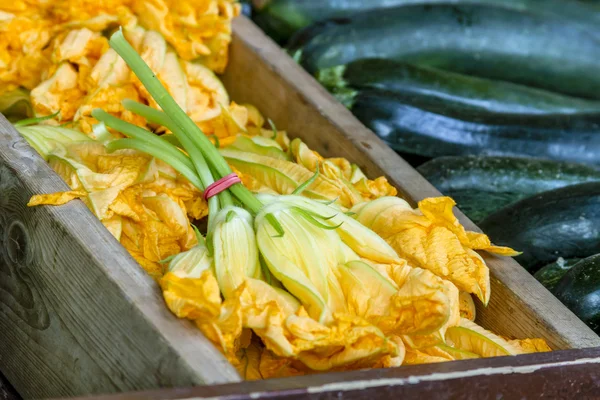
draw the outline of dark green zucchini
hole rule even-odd
[[[596,164],[600,163],[600,114],[579,115],[575,118],[568,115],[538,115],[528,116],[488,113],[429,97],[416,95],[405,96],[381,91],[360,91],[347,104],[356,117],[372,130],[396,151],[414,154],[426,157],[435,157],[451,155],[493,155],[533,157],[583,163]]]
[[[386,58],[471,75],[514,82],[581,97],[600,99],[600,76],[597,65],[600,54],[600,34],[596,23],[577,22],[560,16],[556,10],[547,13],[542,10],[552,9],[538,4],[536,12],[524,11],[498,6],[475,4],[452,5],[448,4],[412,5],[360,13],[347,18],[318,23],[297,33],[289,44],[289,52],[312,74],[320,70],[364,58]],[[588,22],[597,16],[590,12],[587,17],[582,19]]]
[[[543,266],[561,257],[566,258],[584,258],[600,252],[600,181],[569,186],[538,194],[509,205],[484,219],[478,225],[496,245],[506,245],[523,252],[517,259],[529,272],[535,272]]]
[[[254,20],[270,37],[279,42],[284,42],[298,30],[307,26],[317,21],[329,18],[344,17],[368,10],[391,7],[406,4],[413,4],[419,2],[438,2],[442,0],[333,0],[254,0]]]
[[[556,287],[558,283],[572,267],[578,263],[581,259],[577,258],[573,259],[564,259],[560,257],[556,261],[543,267],[534,274],[534,277],[543,285],[549,290],[552,291]]]
[[[335,92],[343,92],[350,96],[356,91],[368,89],[377,89],[402,94],[428,96],[487,112],[530,115],[535,114],[575,114],[600,111],[600,102],[576,98],[522,85],[501,81],[481,78],[384,59],[361,59],[348,64],[324,69],[317,72],[316,77],[325,86]]]
[[[442,193],[451,197],[457,202],[458,206],[472,221],[477,222],[494,212],[507,205],[534,194],[574,184],[593,181],[600,181],[600,170],[596,167],[587,165],[529,158],[482,156],[464,156],[460,157],[442,157],[436,158],[418,167],[417,170]]]
[[[254,0],[255,10],[254,18],[257,23],[268,35],[281,42],[285,42],[292,34],[298,30],[323,19],[347,17],[360,12],[403,5],[430,4],[442,3],[453,4],[469,3],[494,4],[524,10],[536,10],[542,12],[551,13],[555,12],[572,17],[579,21],[587,19],[598,21],[590,17],[588,8],[593,6],[582,7],[576,4],[569,4],[562,0]]]
[[[560,301],[562,302],[593,330],[600,335],[600,254],[589,257],[579,262],[569,270],[556,286],[553,292]]]

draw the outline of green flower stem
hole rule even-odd
[[[171,130],[177,137],[195,164],[200,157],[204,165],[208,161],[213,167],[220,179],[232,172],[228,164],[209,140],[200,129],[180,107],[157,78],[149,67],[137,53],[124,37],[122,31],[119,30],[112,35],[109,42],[111,47],[121,56],[169,118],[173,121],[173,125],[179,128]],[[258,213],[262,205],[244,185],[236,184],[229,189],[252,213]],[[201,175],[203,183],[206,183]]]
[[[52,119],[59,115],[61,111],[58,111],[54,113],[46,116],[23,119],[13,124],[13,125],[17,127],[21,127],[40,123],[41,122]]]
[[[150,122],[166,127],[171,130],[173,122],[165,112],[161,111],[149,106],[130,99],[126,99],[122,101],[122,104],[125,109],[141,116],[148,120]]]
[[[204,159],[200,153],[198,157],[192,160],[178,149],[178,148],[167,141],[144,129],[120,119],[100,109],[96,109],[92,111],[92,116],[102,122],[107,126],[112,128],[132,138],[112,146],[116,149],[116,146],[137,146],[132,148],[148,153],[172,166],[185,177],[195,186],[202,191],[209,185],[215,181]],[[219,199],[215,197],[208,200],[209,212],[209,223],[212,216],[216,214],[220,207]]]
[[[125,99],[122,103],[125,109],[143,117],[150,122],[164,126],[172,132],[179,129],[173,122],[166,113],[130,99]],[[229,191],[224,191],[219,194],[220,203],[222,208],[229,205],[233,205],[233,199]],[[175,146],[182,146],[175,134],[166,136],[171,136],[173,137],[166,138],[162,135],[161,139],[166,141]],[[213,176],[218,176],[218,174],[209,166]]]
[[[104,122],[105,125],[118,131],[131,138],[140,140],[154,146],[167,155],[172,159],[174,158],[187,165],[193,170],[195,167],[190,159],[176,147],[158,136],[147,130],[135,125],[122,120],[100,109],[94,109],[91,114],[95,118],[99,121]],[[203,185],[198,189],[204,190]]]

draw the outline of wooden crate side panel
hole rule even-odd
[[[439,196],[439,192],[415,170],[363,125],[344,107],[300,67],[250,21],[243,16],[234,21],[234,38],[230,54],[230,66],[222,78],[233,100],[242,103],[246,102],[256,105],[280,127],[289,131],[292,136],[301,138],[309,146],[325,155],[345,157],[357,164],[370,176],[384,175],[398,188],[401,195],[413,204],[426,197]],[[522,337],[544,337],[554,349],[581,348],[600,346],[600,338],[565,307],[515,261],[511,259],[491,256],[486,253],[484,257],[490,268],[492,293],[491,300],[487,308],[479,307],[479,321],[486,327],[502,335]],[[477,227],[458,211],[459,218],[468,230],[480,231]]]
[[[135,400],[182,399],[245,400],[261,398],[295,400],[343,399],[347,400],[360,399],[452,399],[584,399],[598,398],[600,394],[600,349],[582,349],[508,357],[460,361],[404,367],[320,375],[212,386],[205,388],[192,388],[135,393],[91,398],[87,400]]]
[[[141,268],[79,200],[59,207],[45,206],[30,208],[26,206],[31,195],[69,189],[64,183],[0,114],[0,365],[10,381],[24,397],[62,396],[229,382],[240,380],[236,371],[200,333],[192,324],[176,319],[165,306],[156,283]]]

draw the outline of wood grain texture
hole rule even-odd
[[[310,147],[327,156],[342,156],[359,165],[367,175],[371,177],[385,175],[398,189],[402,196],[413,204],[424,198],[442,195],[414,169],[380,140],[377,136],[363,125],[344,107],[247,18],[241,17],[234,20],[234,37],[230,57],[230,66],[223,77],[224,83],[234,101],[252,103],[273,120],[277,126],[287,130],[292,137],[300,137]],[[488,308],[478,307],[478,320],[482,325],[502,335],[518,337],[544,337],[554,349],[581,348],[600,346],[600,338],[565,307],[514,260],[482,254],[490,267],[492,294]],[[477,227],[461,213],[456,212],[467,229],[479,231]]]
[[[214,386],[202,388],[192,388],[146,392],[91,398],[86,400],[137,400],[182,399],[241,400],[263,398],[292,400],[343,399],[347,400],[412,399],[472,399],[476,400],[497,399],[597,399],[600,395],[600,349],[584,349],[532,354],[515,357],[501,357],[383,369],[266,380]]]
[[[10,382],[25,398],[76,395],[238,381],[239,377],[234,369],[192,324],[176,319],[165,306],[157,284],[147,275],[81,201],[75,201],[63,206],[42,206],[29,209],[26,205],[31,195],[67,190],[67,186],[0,114],[0,363]]]

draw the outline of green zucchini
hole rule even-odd
[[[580,261],[569,270],[556,286],[553,292],[560,301],[562,302],[593,330],[600,335],[600,254],[597,254]]]
[[[541,12],[558,12],[562,15],[568,15],[577,20],[590,19],[590,13],[586,7],[566,3],[562,0],[516,0],[254,0],[254,20],[266,33],[279,42],[285,42],[296,31],[323,19],[338,18],[344,18],[354,14],[371,10],[405,5],[446,3],[453,4],[470,3],[495,4],[524,10],[526,9],[537,10]]]
[[[600,111],[600,102],[576,98],[522,85],[507,82],[476,77],[384,59],[361,59],[348,64],[324,69],[317,72],[316,77],[325,86],[336,93],[341,93],[350,97],[359,90],[372,89],[387,91],[402,94],[428,96],[473,109],[487,112],[530,115],[541,114],[578,114]]]
[[[558,283],[572,267],[578,263],[581,259],[577,258],[571,259],[564,259],[560,256],[556,261],[543,267],[534,274],[535,278],[550,291],[554,289]]]
[[[566,258],[584,258],[600,252],[600,182],[589,182],[565,187],[541,193],[516,202],[483,219],[478,225],[490,238],[494,244],[509,246],[524,253],[515,258],[529,271],[534,273],[543,266],[561,257]]]
[[[298,30],[322,19],[346,17],[355,13],[369,10],[392,7],[407,4],[440,2],[440,0],[325,0],[254,0],[254,20],[270,37],[279,42],[284,42]],[[496,2],[501,0],[486,0]]]
[[[485,112],[431,97],[419,95],[405,95],[375,90],[364,90],[354,94],[346,104],[357,118],[372,130],[396,151],[427,157],[470,155],[487,155],[533,157],[591,164],[600,164],[600,113],[573,116],[565,114],[527,115],[514,115]]]
[[[555,161],[530,158],[470,156],[460,157],[442,157],[436,158],[418,167],[417,170],[442,193],[451,197],[457,202],[458,206],[472,221],[477,222],[501,208],[526,197],[542,192],[574,184],[593,181],[600,181],[600,169],[593,166]]]
[[[597,23],[588,23],[597,13],[588,12],[581,22],[559,16],[557,10],[545,12],[553,8],[540,6],[539,2],[535,12],[484,4],[444,4],[404,6],[362,13],[340,20],[328,20],[299,31],[290,42],[289,51],[311,74],[323,69],[365,58],[386,58],[471,75],[523,84],[581,97],[600,99],[600,76],[597,72],[597,61],[600,57],[600,42]]]

